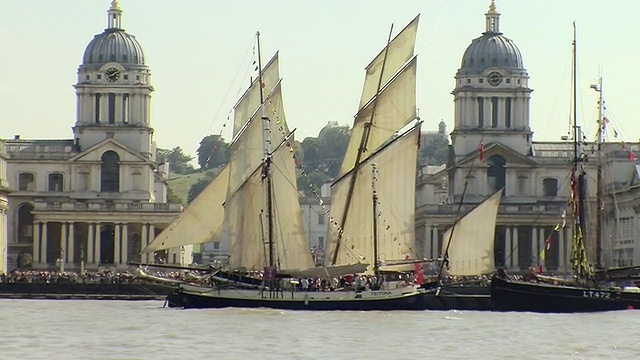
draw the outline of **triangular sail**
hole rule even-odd
[[[494,248],[496,220],[503,190],[500,190],[474,208],[460,219],[443,234],[443,249],[447,249],[448,242],[448,255],[449,263],[448,274],[454,276],[471,276],[495,272]]]
[[[340,236],[340,228],[330,225],[325,261],[327,265],[333,265],[333,257],[338,247],[335,265],[352,264],[360,262],[374,263],[373,254],[373,227],[372,172],[370,164],[376,163],[378,167],[378,193],[379,197],[378,214],[378,249],[379,259],[394,260],[415,259],[414,221],[415,217],[415,174],[418,147],[419,125],[400,137],[395,139],[366,160],[358,170],[352,197],[348,210],[349,214]],[[331,214],[336,219],[340,219],[346,210],[345,203],[351,177],[356,174],[352,171],[333,184]],[[337,246],[339,240],[342,245]]]
[[[257,78],[253,80],[251,84],[234,107],[233,126],[233,137],[234,139],[243,127],[255,114],[260,107],[261,103],[261,96],[260,92],[261,88],[264,96],[273,89],[280,79],[279,70],[279,62],[278,53],[275,54],[264,67],[262,71],[262,87],[261,87]]]
[[[142,253],[146,253],[188,245],[209,242],[219,238],[222,228],[224,217],[224,212],[223,203],[225,200],[229,178],[229,167],[225,166],[222,170],[211,182],[185,209],[170,225],[157,235],[149,245],[142,250]]]
[[[418,15],[389,43],[388,48],[383,49],[366,68],[366,74],[361,98],[359,108],[361,108],[373,98],[376,94],[379,84],[384,85],[407,61],[413,57],[414,53],[415,43],[420,15]]]
[[[375,102],[370,102],[358,112],[355,118],[349,143],[338,175],[342,176],[353,168],[356,160],[362,137],[365,131],[365,125],[371,121],[373,125],[369,129],[368,141],[366,145],[368,152],[363,155],[362,160],[368,156],[400,129],[416,118],[416,87],[417,59],[415,56],[388,85],[382,89],[379,95],[375,98]]]

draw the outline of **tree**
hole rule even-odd
[[[301,143],[303,159],[302,164],[306,171],[310,173],[317,171],[326,173],[329,178],[335,178],[337,175],[349,141],[350,132],[350,128],[347,126],[328,125],[321,130],[317,138],[313,137],[308,137]]]
[[[423,145],[420,151],[420,164],[441,165],[446,163],[448,157],[449,147],[449,139],[445,136],[434,136],[431,141]]]
[[[229,152],[229,145],[221,135],[206,135],[200,142],[197,152],[198,164],[202,170],[217,168],[228,162]]]
[[[160,158],[170,164],[169,171],[179,174],[187,174],[192,172],[195,170],[191,164],[188,163],[195,157],[185,154],[183,150],[179,146],[172,149],[163,149],[161,148],[157,149],[157,153]]]

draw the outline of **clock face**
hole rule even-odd
[[[106,80],[110,82],[114,82],[118,80],[120,76],[120,73],[118,69],[114,68],[110,68],[106,70],[105,73]]]
[[[500,73],[496,72],[491,72],[488,76],[488,81],[490,85],[494,86],[498,86],[502,81],[502,76]]]

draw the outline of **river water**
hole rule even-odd
[[[164,308],[161,301],[128,301],[0,300],[0,359],[350,359],[638,359],[640,355],[640,311],[628,311],[588,314],[555,315],[522,313],[460,312],[299,312],[258,309],[186,310]]]

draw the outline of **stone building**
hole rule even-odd
[[[126,261],[148,261],[153,259],[141,258],[140,250],[182,210],[181,205],[166,203],[168,165],[156,161],[156,150],[151,123],[151,73],[140,43],[122,28],[122,11],[117,1],[113,1],[108,11],[107,28],[93,38],[87,46],[77,73],[76,94],[77,112],[72,139],[56,140],[28,140],[16,135],[14,139],[3,141],[4,153],[0,151],[0,189],[4,189],[3,162],[6,155],[7,165],[6,179],[13,191],[9,194],[8,219],[8,269],[33,267],[38,268],[95,269],[99,267],[125,267]],[[0,213],[4,213],[3,206],[6,193],[0,190]],[[166,258],[184,258],[186,254],[161,254]]]
[[[6,155],[3,144],[0,141],[0,274],[6,274],[8,269],[7,259],[8,237],[8,201],[7,197],[9,192],[9,188],[7,178]]]
[[[441,254],[442,235],[458,216],[468,211],[488,196],[501,189],[504,193],[498,215],[495,239],[495,264],[516,272],[540,264],[545,272],[566,273],[571,271],[569,260],[569,245],[571,230],[568,224],[555,233],[553,228],[561,223],[570,193],[569,179],[574,157],[573,141],[569,139],[555,142],[535,142],[530,124],[530,103],[532,90],[529,86],[529,75],[524,65],[523,57],[515,43],[501,33],[500,16],[493,1],[485,17],[485,30],[480,37],[474,39],[463,54],[461,65],[455,76],[454,101],[455,126],[450,135],[452,141],[448,163],[444,168],[424,173],[419,180],[417,190],[416,235],[425,257],[434,258]],[[635,196],[628,192],[630,187],[637,193],[637,181],[631,183],[637,172],[628,151],[637,149],[637,144],[631,144],[622,152],[620,143],[606,143],[603,152],[603,168],[605,172],[605,187],[610,190],[617,189],[619,199],[627,202],[625,206],[617,209],[618,214],[624,212],[630,222],[624,238],[631,241],[640,228],[635,209],[640,208]],[[630,264],[630,258],[635,257],[638,264],[640,254],[631,255],[632,244],[617,239],[621,228],[614,226],[620,217],[613,210],[605,213],[604,226],[603,261],[607,266],[619,263]],[[580,148],[586,161],[589,219],[595,219],[596,207],[596,174],[594,143],[583,143]],[[594,243],[595,224],[594,220],[589,222],[585,236],[589,245]],[[542,260],[540,253],[551,235],[550,247]],[[609,195],[606,204],[611,205],[612,199]]]

